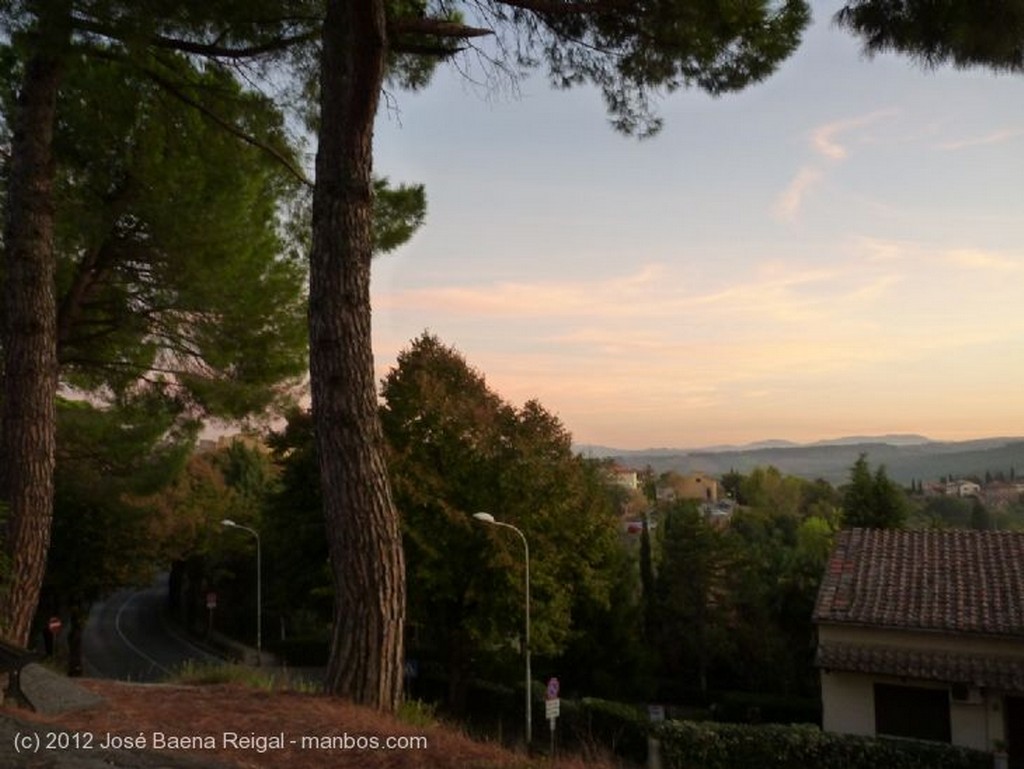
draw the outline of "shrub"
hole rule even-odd
[[[843,735],[823,732],[815,726],[745,725],[702,722],[669,722],[656,731],[662,742],[663,763],[666,769],[734,769],[747,766],[762,769],[805,769],[809,767],[828,767],[832,769],[990,769],[992,760],[990,753],[929,742]]]
[[[597,756],[607,752],[641,765],[646,761],[647,749],[647,739],[652,729],[646,710],[638,706],[593,698],[584,698],[580,700],[561,700],[561,713],[557,725],[564,738],[561,743],[566,746],[579,748],[589,755]]]

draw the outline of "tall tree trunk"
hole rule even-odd
[[[14,124],[5,229],[3,333],[4,360],[0,455],[0,495],[8,507],[5,548],[11,569],[0,587],[0,630],[12,643],[27,644],[44,574],[51,532],[55,455],[57,367],[53,189],[55,171],[52,144],[56,113],[56,100],[61,78],[61,53],[67,42],[69,15],[67,2],[40,3],[34,53],[27,63]]]
[[[372,244],[372,146],[374,121],[384,73],[386,37],[383,3],[379,0],[329,0],[326,11],[321,79],[321,119],[313,209],[313,240],[310,269],[310,365],[313,412],[335,597],[333,634],[326,684],[328,691],[386,711],[395,709],[401,699],[405,602],[404,564],[398,517],[389,486],[378,408],[371,339],[370,272]]]

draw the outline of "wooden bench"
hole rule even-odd
[[[10,700],[23,707],[32,707],[21,689],[20,676],[24,666],[38,659],[39,653],[16,646],[0,640],[0,675],[7,674],[8,678],[8,684],[2,701]]]

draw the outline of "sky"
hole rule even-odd
[[[446,67],[422,93],[389,92],[378,117],[375,141],[376,171],[395,182],[424,183],[429,204],[425,226],[405,247],[376,261],[373,274],[374,350],[380,378],[412,340],[427,330],[458,350],[504,400],[518,406],[533,398],[561,420],[576,442],[630,449],[738,444],[765,439],[808,441],[851,435],[918,433],[940,441],[1024,434],[1024,77],[945,68],[929,71],[896,54],[865,58],[856,39],[831,24],[836,2],[814,2],[815,18],[800,49],[767,81],[715,100],[697,91],[681,91],[661,98],[662,133],[643,141],[618,135],[609,124],[599,93],[592,89],[552,91],[542,73],[511,88],[485,89]]]

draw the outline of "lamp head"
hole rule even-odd
[[[235,527],[238,525],[232,520],[228,519],[224,519],[221,521],[221,525],[227,527]]]
[[[494,518],[490,513],[484,512],[476,512],[472,517],[482,522],[494,524],[496,522]]]

